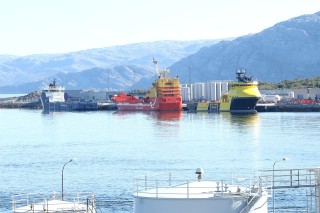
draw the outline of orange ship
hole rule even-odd
[[[181,94],[180,81],[178,76],[174,78],[170,78],[170,73],[168,69],[165,69],[159,72],[157,61],[153,58],[153,63],[155,64],[155,68],[159,75],[158,79],[152,84],[152,87],[148,91],[146,95],[141,99],[135,97],[129,94],[124,93],[120,93],[117,95],[113,95],[112,99],[116,104],[119,110],[142,111],[182,111],[182,98]]]

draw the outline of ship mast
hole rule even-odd
[[[155,69],[159,76],[159,78],[169,78],[170,76],[170,71],[168,69],[164,69],[161,71],[160,71],[157,60],[154,58],[153,57],[153,62],[155,65]]]
[[[155,69],[158,75],[160,76],[160,72],[157,60],[154,58],[153,57],[153,62],[155,65]]]

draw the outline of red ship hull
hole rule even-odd
[[[160,97],[148,99],[138,99],[132,96],[122,94],[118,96],[113,98],[113,100],[116,104],[119,110],[128,111],[181,111],[182,109],[182,102],[181,97],[167,97],[163,98]]]

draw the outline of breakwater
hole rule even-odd
[[[0,108],[18,108],[37,109],[41,109],[42,107],[40,99],[40,92],[36,91],[23,96],[16,96],[4,98],[0,98]]]

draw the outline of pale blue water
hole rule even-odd
[[[214,174],[218,178],[232,174],[254,174],[254,170],[261,169],[272,169],[273,162],[284,157],[289,157],[289,161],[277,163],[277,168],[319,167],[320,163],[319,147],[320,113],[262,113],[254,115],[238,115],[207,113],[190,114],[184,112],[180,114],[164,113],[118,113],[106,111],[74,113],[70,112],[44,115],[38,110],[0,109],[0,212],[6,213],[11,211],[11,195],[19,193],[25,193],[61,191],[61,170],[65,162],[72,158],[77,158],[65,167],[64,174],[64,192],[74,192],[81,191],[94,192],[103,209],[107,212],[127,213],[132,212],[132,203],[133,177],[141,174],[158,172],[163,173],[173,173],[177,176],[195,178],[194,172],[197,167],[202,167],[206,172]],[[277,202],[278,206],[289,205],[290,195],[284,194]]]

